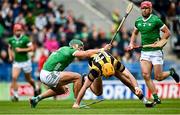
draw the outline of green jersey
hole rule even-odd
[[[12,48],[12,49],[14,52],[14,61],[19,62],[23,62],[28,60],[29,59],[28,56],[28,52],[17,52],[16,53],[15,48],[19,47],[17,48],[28,48],[28,46],[32,44],[28,36],[24,35],[20,36],[20,38],[18,38],[15,36],[10,37],[8,40],[8,42]]]
[[[135,26],[137,29],[141,34],[141,39],[142,45],[152,44],[153,43],[160,40],[160,30],[162,26],[163,28],[164,23],[156,16],[152,14],[145,20],[143,17],[140,17],[136,20],[135,25]],[[163,48],[154,48],[146,47],[148,48],[143,48],[142,51],[151,51],[160,50]]]
[[[49,71],[62,71],[74,60],[75,56],[73,56],[73,53],[77,50],[70,47],[66,46],[63,47],[59,48],[58,50],[54,52],[49,56],[47,60],[44,64],[43,69]]]

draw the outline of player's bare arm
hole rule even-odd
[[[75,54],[72,54],[76,57],[83,58],[91,57],[93,55],[97,53],[102,50],[109,50],[111,48],[111,44],[107,44],[104,48],[100,49],[92,49],[84,51],[79,50],[73,53]]]
[[[139,32],[137,29],[137,28],[134,27],[130,40],[130,45],[129,43],[128,49],[130,49],[130,50],[134,48],[135,46],[135,42],[134,44],[136,37],[137,39],[137,36]]]
[[[167,26],[165,24],[161,30],[163,33],[162,39],[168,39],[170,37],[171,33]]]
[[[79,106],[82,99],[85,94],[86,90],[91,86],[92,83],[93,82],[88,79],[90,78],[86,79],[84,84],[81,89],[77,97],[76,101],[73,106],[73,108],[80,108],[80,106]]]
[[[129,71],[130,70],[126,69],[121,73],[125,76],[126,76],[126,78],[130,80],[132,85],[133,86],[135,90],[135,94],[138,95],[142,93],[142,91],[138,86],[138,84],[136,80],[133,76]]]
[[[11,61],[13,61],[13,52],[10,44],[8,47],[8,53],[10,62]]]
[[[154,45],[153,43],[151,47],[163,47],[167,42],[168,38],[169,38],[171,33],[170,32],[170,31],[166,25],[165,24],[161,30],[163,33],[161,40],[154,43]]]
[[[72,54],[76,57],[83,58],[91,57],[92,55],[99,52],[99,49],[93,49],[84,51],[79,50],[73,53],[75,54]]]
[[[20,47],[15,48],[16,52],[28,52],[33,51],[34,47],[33,49],[33,45],[30,45],[26,48],[18,48]]]
[[[170,37],[171,34],[170,31],[166,25],[165,24],[161,30],[163,32],[163,36],[162,34],[161,40],[158,41],[152,44],[145,45],[142,47],[155,47],[153,48],[157,47],[161,47],[165,46],[167,42],[169,37]]]

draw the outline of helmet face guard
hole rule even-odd
[[[84,46],[83,42],[81,40],[73,39],[69,42],[69,46],[71,47],[76,46],[76,48],[80,49],[78,50],[83,50]]]
[[[115,74],[115,71],[113,65],[110,63],[105,63],[102,67],[102,73],[105,78],[108,78]]]

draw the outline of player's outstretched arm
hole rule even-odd
[[[135,39],[136,39],[139,32],[138,31],[135,27],[134,27],[130,40],[130,45],[129,43],[128,49],[131,50],[135,47]]]
[[[166,25],[164,26],[163,27],[161,30],[163,32],[162,39],[168,39],[170,37],[171,33],[167,26]]]
[[[152,48],[153,47],[164,47],[166,44],[168,40],[168,38],[169,38],[171,33],[170,32],[170,31],[166,25],[165,24],[161,30],[163,33],[163,34],[160,40],[152,44],[150,44]]]
[[[135,93],[137,95],[142,94],[142,90],[138,87],[138,85],[137,81],[134,77],[129,71],[126,67],[125,69],[122,73],[126,78],[130,80],[133,87],[134,87]]]
[[[87,89],[88,88],[89,88],[92,83],[93,82],[88,79],[90,78],[86,79],[86,80],[79,93],[77,97],[76,101],[73,105],[72,108],[76,108],[76,109],[81,107],[79,106],[82,99],[85,94],[85,93]]]
[[[98,49],[92,49],[84,51],[76,51],[73,55],[76,57],[82,58],[86,58],[90,57],[95,54],[101,51],[102,50],[109,50],[111,48],[111,44],[107,44],[104,48]]]

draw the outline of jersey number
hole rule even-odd
[[[110,57],[106,52],[102,52],[98,54],[95,58],[95,62],[98,62],[106,57]],[[102,56],[102,54],[103,54],[103,55]]]

